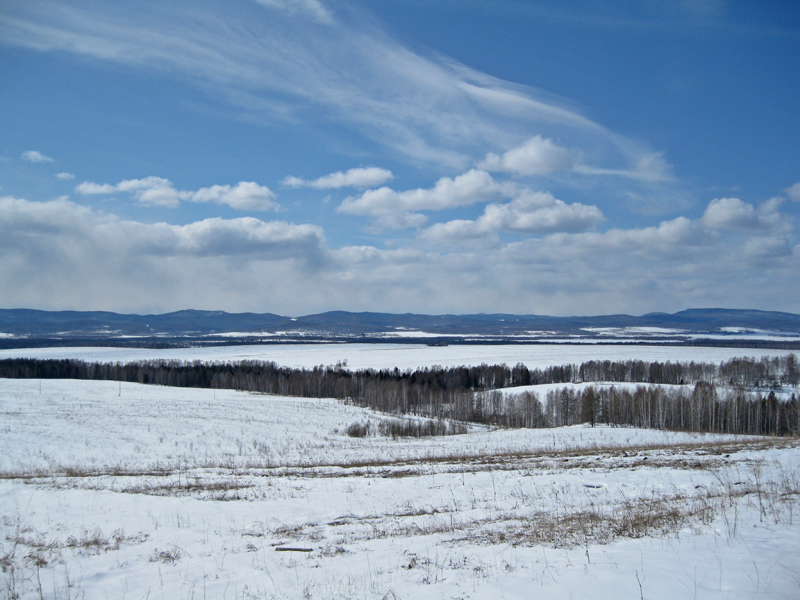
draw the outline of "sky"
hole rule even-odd
[[[465,0],[206,0],[183,1],[0,0],[0,307],[156,313],[185,309],[266,312],[295,316],[333,310],[439,314],[496,313],[567,315],[630,314],[712,307],[800,312],[800,5],[796,1],[668,0],[581,1]]]

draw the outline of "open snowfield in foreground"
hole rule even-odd
[[[0,379],[0,567],[0,598],[205,599],[287,598],[421,600],[447,598],[631,598],[792,599],[800,597],[800,448],[796,440],[679,433],[607,427],[493,431],[477,428],[465,435],[425,439],[349,438],[344,432],[349,424],[386,417],[332,401],[275,397],[226,390],[180,389],[111,382]]]
[[[416,344],[272,344],[158,349],[100,347],[25,348],[0,350],[0,359],[21,357],[45,359],[50,358],[80,359],[89,362],[127,362],[162,359],[166,360],[236,362],[244,360],[272,361],[284,366],[296,368],[312,368],[320,365],[327,366],[342,362],[351,370],[372,368],[377,369],[389,368],[412,369],[437,365],[445,367],[506,364],[511,367],[520,362],[531,368],[544,368],[555,365],[576,364],[592,360],[624,361],[630,359],[654,362],[702,362],[717,363],[739,357],[785,356],[792,351],[748,348],[627,345],[524,344],[514,345],[454,345],[446,347],[433,347]]]

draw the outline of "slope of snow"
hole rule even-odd
[[[304,400],[217,390],[178,389],[107,382],[0,380],[0,494],[3,594],[25,598],[281,598],[422,600],[445,598],[749,598],[790,599],[800,594],[800,520],[797,511],[800,453],[794,441],[580,426],[554,430],[474,431],[466,435],[424,439],[349,438],[341,432],[349,423],[382,416],[328,400]]]

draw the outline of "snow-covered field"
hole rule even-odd
[[[576,364],[591,360],[626,360],[700,362],[718,363],[736,357],[784,356],[792,351],[780,350],[715,347],[653,346],[627,344],[607,345],[545,344],[531,345],[455,345],[444,347],[436,347],[414,344],[264,344],[170,349],[148,349],[101,347],[28,348],[0,350],[0,359],[20,357],[41,358],[71,358],[94,362],[128,362],[153,359],[218,361],[264,360],[295,368],[308,368],[345,362],[350,369],[380,368],[398,368],[402,370],[437,365],[445,367],[487,364],[524,364],[530,368],[542,368],[555,365]]]
[[[343,432],[349,424],[385,417],[332,401],[274,397],[226,390],[179,389],[112,382],[0,380],[0,485],[2,598],[224,599],[271,598],[371,599],[532,598],[798,598],[800,592],[800,449],[796,441],[582,426],[553,430],[473,431],[465,435],[426,439],[348,438]],[[380,366],[351,352],[350,366]],[[407,366],[421,365],[409,350]]]

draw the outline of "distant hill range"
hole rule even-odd
[[[25,309],[0,309],[0,347],[13,347],[61,344],[82,345],[125,345],[152,346],[232,343],[354,341],[366,342],[459,343],[604,343],[684,343],[710,345],[727,344],[800,348],[800,314],[752,310],[712,309],[691,309],[672,314],[651,313],[640,316],[620,315],[577,317],[496,314],[442,315],[330,312],[293,318],[267,313],[228,313],[221,311],[186,310],[158,315],[117,314],[112,312],[44,311]]]

